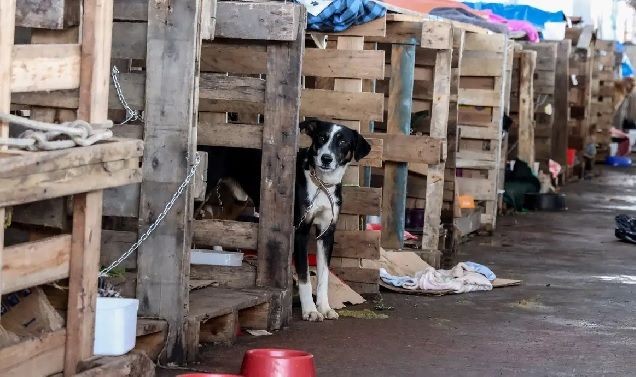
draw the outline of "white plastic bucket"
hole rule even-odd
[[[618,143],[610,143],[609,146],[610,152],[610,156],[616,156],[616,155],[618,151]]]
[[[135,347],[136,339],[137,314],[139,303],[138,299],[98,297],[96,305],[95,335],[94,348],[94,354],[98,356],[119,356],[127,353]]]
[[[634,151],[635,149],[636,151],[636,130],[631,129],[628,131],[628,135],[630,142],[630,150]]]

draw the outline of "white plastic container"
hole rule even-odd
[[[567,22],[545,22],[544,24],[543,35],[544,39],[549,40],[565,40]]]
[[[190,263],[197,265],[215,265],[222,266],[239,267],[242,265],[243,257],[243,253],[239,252],[231,252],[201,249],[192,249],[190,254],[191,258]]]
[[[610,150],[610,156],[616,156],[616,155],[618,151],[618,143],[611,143],[609,144]]]
[[[630,150],[632,151],[636,151],[636,130],[634,130],[630,129],[628,132],[628,136],[630,140]]]
[[[137,314],[139,303],[138,299],[98,297],[96,305],[95,335],[94,348],[94,354],[98,356],[119,356],[127,353],[135,347],[136,339],[136,334]]]

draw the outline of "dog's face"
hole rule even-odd
[[[310,157],[315,168],[326,173],[332,172],[339,168],[346,166],[354,159],[358,161],[368,155],[371,149],[370,144],[356,131],[342,125],[318,120],[308,120],[300,123],[300,130],[310,136],[312,140],[312,144],[309,150]]]

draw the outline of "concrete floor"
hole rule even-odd
[[[613,234],[613,217],[620,212],[636,215],[636,170],[605,170],[601,178],[567,186],[569,211],[565,213],[530,213],[501,218],[494,238],[478,237],[463,245],[459,260],[471,260],[490,266],[499,277],[523,279],[523,286],[499,289],[490,292],[441,297],[418,297],[383,293],[385,304],[396,307],[385,320],[343,319],[321,323],[294,322],[292,328],[268,337],[242,337],[234,347],[210,347],[202,350],[200,370],[239,372],[243,351],[258,347],[281,347],[305,350],[314,354],[318,375],[334,377],[364,376],[368,377],[477,376],[636,376],[636,332],[636,246],[616,241]],[[159,376],[171,376],[177,373],[160,369]]]

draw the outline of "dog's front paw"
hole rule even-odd
[[[327,310],[321,310],[321,312],[325,319],[330,320],[335,320],[339,318],[339,314],[334,310],[330,308],[325,309]]]
[[[303,320],[313,322],[321,322],[325,319],[324,318],[323,314],[322,314],[317,311],[312,311],[308,312],[304,312],[302,315]]]

